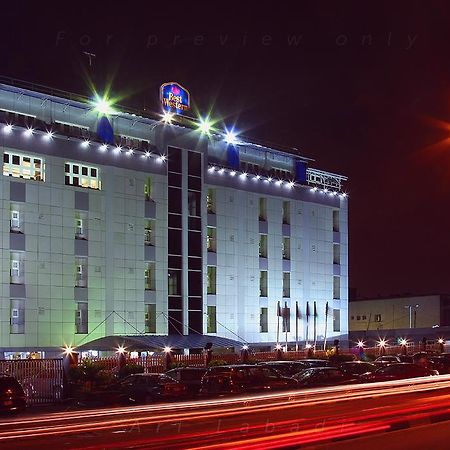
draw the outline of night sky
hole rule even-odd
[[[296,8],[286,6],[286,2],[241,2],[235,2],[196,2],[145,2],[149,6],[129,8],[136,3],[91,2],[90,6],[77,2],[16,2],[2,9],[0,33],[1,66],[0,74],[90,96],[92,83],[100,93],[110,84],[112,96],[119,95],[121,104],[159,113],[158,88],[163,82],[177,81],[189,89],[199,111],[236,128],[249,138],[299,149],[301,154],[315,159],[314,167],[348,176],[350,249],[349,264],[350,286],[356,288],[359,296],[368,296],[413,293],[450,293],[450,50],[450,5],[447,1],[412,2],[365,2],[291,2]],[[92,66],[83,51],[95,54]]]

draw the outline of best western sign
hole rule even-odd
[[[173,112],[179,114],[190,109],[190,95],[188,90],[184,88],[179,84],[175,82],[171,82],[165,83],[160,87],[160,100],[164,110],[166,111]]]

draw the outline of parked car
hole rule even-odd
[[[404,362],[413,363],[414,361],[412,356],[410,355],[404,355],[401,354],[397,355],[400,361],[400,362]]]
[[[393,363],[379,368],[375,371],[361,375],[359,379],[362,382],[372,382],[396,380],[419,377],[434,375],[438,375],[437,371],[415,364],[409,363]]]
[[[0,374],[0,412],[17,412],[26,409],[26,396],[24,391],[21,385],[17,379],[12,376],[5,374]]]
[[[288,377],[282,376],[277,370],[259,365],[231,365],[227,366],[209,367],[202,380],[201,394],[220,394],[235,393],[296,388],[297,384],[295,379]]]
[[[340,364],[339,367],[345,374],[350,375],[360,375],[364,373],[371,372],[375,371],[378,367],[378,366],[372,363],[361,361],[351,361],[345,362]]]
[[[441,374],[449,374],[450,372],[450,359],[448,359],[439,355],[440,356],[433,356],[435,355],[427,357],[430,364],[428,367],[436,370]]]
[[[298,360],[301,362],[309,368],[314,367],[325,367],[330,366],[330,364],[329,360],[323,359],[300,359],[302,360]]]
[[[181,367],[167,371],[166,374],[177,381],[183,383],[186,387],[188,393],[193,396],[198,395],[200,391],[201,385],[201,381],[207,369],[203,367]]]
[[[311,366],[307,365],[309,364],[302,361],[289,361],[286,360],[282,361],[270,361],[262,362],[258,363],[259,365],[272,368],[277,370],[281,375],[291,377],[294,375]]]
[[[131,375],[122,380],[117,387],[119,399],[127,401],[147,403],[160,400],[171,400],[179,398],[186,395],[187,390],[185,385],[165,374],[151,373],[146,374],[140,373]]]
[[[375,359],[374,364],[376,364],[378,366],[385,366],[389,364],[398,363],[402,362],[401,361],[399,357],[394,355],[386,355],[382,356],[379,356],[379,357]]]
[[[340,369],[335,367],[313,367],[315,368],[310,368],[294,376],[298,383],[298,387],[312,387],[335,386],[354,383],[358,382],[358,376],[346,373]]]

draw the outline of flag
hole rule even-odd
[[[283,316],[280,305],[280,301],[278,301],[277,304],[277,315],[278,317],[282,317]]]
[[[301,315],[298,303],[298,301],[296,301],[296,318],[299,319],[301,318]]]
[[[314,301],[314,317],[317,317],[318,315],[316,305],[316,301]]]
[[[325,315],[326,319],[328,317],[329,309],[329,304],[327,300],[325,310]]]
[[[309,307],[309,303],[307,300],[306,305],[306,318],[309,319],[310,313]]]

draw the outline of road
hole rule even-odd
[[[450,375],[390,382],[293,391],[234,397],[225,397],[185,402],[61,412],[35,415],[31,413],[7,419],[3,418],[0,424],[0,449],[97,449],[229,449],[233,448],[248,449],[300,448],[335,449],[415,449],[432,448],[436,450],[450,448]]]

